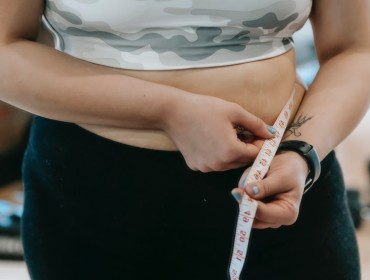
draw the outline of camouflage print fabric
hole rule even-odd
[[[44,22],[53,32],[57,42],[57,49],[81,59],[95,63],[113,67],[142,70],[161,70],[221,66],[258,60],[276,56],[285,52],[293,47],[291,39],[292,34],[303,26],[309,15],[313,0],[46,0]]]

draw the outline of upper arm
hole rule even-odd
[[[5,44],[13,41],[18,39],[22,39],[35,40],[37,36],[39,30],[40,24],[40,20],[43,12],[44,6],[44,0],[0,0],[0,20],[1,24],[0,33],[0,44]]]
[[[315,41],[315,45],[318,57],[321,62],[326,60],[339,53],[348,50],[361,50],[370,51],[370,0],[313,0],[314,2],[312,13],[310,18],[312,23]]]

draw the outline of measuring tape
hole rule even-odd
[[[257,202],[251,198],[244,192],[242,199],[239,205],[239,212],[235,234],[234,241],[233,251],[229,267],[229,275],[231,280],[239,280],[240,275],[244,265],[251,231],[257,208]],[[248,183],[258,181],[263,179],[267,172],[287,126],[292,110],[295,91],[293,92],[274,124],[276,131],[275,137],[271,139],[265,140],[263,145],[256,159],[253,164],[243,185],[238,187],[240,187],[244,189]]]

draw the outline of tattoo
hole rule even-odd
[[[287,129],[285,137],[293,134],[294,136],[298,137],[302,135],[302,133],[298,131],[301,126],[314,117],[312,116],[306,116],[308,115],[302,116],[304,115],[300,114],[297,120],[292,122]]]

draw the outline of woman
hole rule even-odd
[[[0,87],[3,100],[40,116],[35,119],[24,165],[26,197],[23,231],[26,258],[32,279],[226,279],[237,206],[229,194],[245,169],[255,159],[261,140],[275,135],[271,125],[295,88],[294,125],[283,141],[300,140],[315,146],[322,164],[322,176],[305,196],[297,220],[306,178],[310,171],[304,157],[293,151],[282,151],[275,158],[266,179],[246,187],[246,192],[258,200],[259,205],[244,277],[253,279],[359,279],[358,258],[354,233],[345,207],[343,186],[332,150],[357,124],[370,104],[366,80],[369,67],[370,42],[366,35],[369,31],[369,3],[364,1],[353,3],[345,0],[241,1],[83,1],[46,1],[45,22],[54,30],[58,51],[33,42],[37,35],[45,4],[40,0],[27,1],[28,5],[18,0],[4,0],[0,5],[2,13]],[[321,68],[315,81],[305,94],[296,77],[294,50],[289,38],[311,16]],[[255,137],[240,140],[235,131],[250,131]]]

